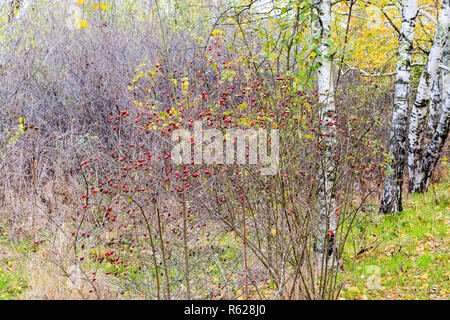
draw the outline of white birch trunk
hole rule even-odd
[[[318,16],[313,26],[315,35],[320,35],[321,44],[319,49],[321,53],[320,60],[321,65],[318,70],[318,89],[320,109],[319,117],[321,121],[321,145],[325,147],[325,150],[319,166],[319,185],[318,200],[319,204],[318,217],[318,232],[315,247],[320,271],[323,268],[331,268],[334,259],[334,267],[337,263],[335,254],[336,241],[335,234],[337,226],[336,217],[334,213],[335,201],[334,190],[335,176],[332,149],[335,144],[334,126],[330,126],[330,122],[334,123],[335,112],[334,91],[334,84],[332,72],[332,64],[329,54],[329,44],[327,43],[330,38],[331,18],[331,0],[320,0],[317,7]]]
[[[445,94],[445,101],[439,123],[436,129],[432,139],[426,150],[424,154],[423,161],[423,178],[421,181],[419,188],[419,192],[425,192],[429,185],[431,175],[435,168],[439,159],[441,153],[444,146],[449,133],[450,111],[450,85]]]
[[[390,154],[392,161],[388,166],[387,171],[387,176],[385,181],[385,185],[380,207],[380,213],[392,213],[402,211],[402,196],[403,174],[405,161],[407,128],[408,118],[408,101],[410,89],[410,81],[411,55],[413,50],[413,46],[415,23],[418,11],[418,4],[417,0],[404,0],[401,8],[402,18],[402,23],[399,37],[398,60],[396,67],[396,77],[394,97],[394,107],[390,135]]]
[[[438,68],[437,77],[433,83],[431,89],[431,95],[428,116],[426,133],[426,137],[429,141],[432,138],[441,115],[441,102],[442,104],[441,95],[441,86],[442,88],[441,82],[442,80],[440,68]]]
[[[428,188],[431,176],[436,166],[449,133],[450,111],[450,72],[447,70],[442,70],[443,76],[443,86],[444,90],[442,98],[442,109],[439,121],[434,131],[433,136],[425,151],[422,164],[423,172],[423,179],[420,181],[419,192],[425,192]],[[448,67],[450,64],[450,35],[449,33],[446,43],[443,55],[443,64]]]
[[[450,9],[449,0],[444,0],[440,18],[436,28],[435,36],[431,47],[427,63],[422,73],[417,91],[416,98],[411,113],[409,132],[408,138],[409,140],[408,167],[410,180],[408,189],[410,193],[420,192],[420,184],[424,177],[422,165],[422,156],[424,132],[426,123],[427,108],[430,100],[431,85],[437,78],[437,71],[441,62],[443,49],[447,35],[450,31],[449,27]]]

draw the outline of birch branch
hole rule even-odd
[[[438,21],[432,16],[425,11],[421,10],[419,10],[419,14],[424,17],[425,17],[435,24],[436,26],[438,23]]]
[[[357,71],[363,75],[367,77],[387,77],[392,76],[396,74],[395,72],[389,73],[381,73],[379,74],[369,73],[361,69],[354,67],[348,67],[348,69],[347,70],[343,72],[341,70],[341,74],[344,76],[346,74],[350,71]]]

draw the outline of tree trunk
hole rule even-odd
[[[425,134],[427,140],[431,140],[433,136],[439,120],[441,113],[441,102],[442,104],[441,95],[441,90],[442,86],[441,82],[442,80],[440,68],[438,68],[437,77],[433,83],[431,89],[431,96],[427,123],[426,136]]]
[[[427,108],[430,100],[430,93],[432,83],[437,80],[437,71],[441,62],[443,49],[447,35],[450,30],[449,18],[450,12],[449,0],[444,0],[443,3],[442,13],[436,28],[435,36],[430,51],[427,63],[422,73],[417,92],[415,101],[412,108],[408,138],[409,138],[408,166],[410,179],[408,191],[412,193],[420,192],[420,185],[424,175],[422,164],[422,159],[424,131],[426,123]]]
[[[396,77],[394,97],[394,107],[390,135],[390,156],[392,161],[387,168],[387,176],[385,182],[384,192],[381,200],[380,213],[392,213],[402,211],[402,194],[403,176],[405,160],[408,116],[408,101],[410,89],[410,80],[411,56],[413,48],[414,32],[416,18],[418,11],[418,5],[417,0],[404,0],[401,10],[402,16],[402,23],[399,37],[398,60],[396,67]]]
[[[333,262],[336,242],[335,233],[337,227],[336,218],[334,214],[335,201],[334,190],[333,190],[335,179],[333,156],[332,151],[335,144],[334,126],[329,125],[334,122],[335,111],[334,92],[334,84],[332,72],[332,63],[329,54],[330,49],[329,45],[331,22],[331,0],[321,0],[318,4],[317,8],[318,16],[313,26],[316,36],[320,36],[320,40],[321,64],[318,70],[318,89],[320,109],[319,117],[321,122],[321,136],[320,143],[323,147],[324,152],[319,165],[318,179],[319,183],[318,202],[318,231],[315,247],[319,269],[332,267]],[[334,264],[336,267],[336,260]]]
[[[422,164],[423,172],[423,176],[419,186],[418,192],[425,192],[428,188],[431,176],[436,166],[449,133],[450,111],[450,72],[447,70],[443,70],[443,86],[444,90],[442,102],[443,103],[442,110],[439,122],[435,130],[432,138],[424,154]],[[450,33],[445,46],[443,57],[443,65],[448,66],[450,62]]]

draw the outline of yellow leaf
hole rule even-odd
[[[99,7],[99,4],[94,4],[93,7],[94,11],[95,10]]]
[[[189,86],[189,82],[187,77],[183,77],[185,78],[181,78],[182,83],[181,84],[182,88],[182,92],[185,96],[188,92]]]
[[[211,36],[217,36],[215,35],[219,34],[220,30],[216,29],[214,29],[211,34]]]
[[[82,6],[84,4],[84,0],[78,0],[78,2],[77,2],[79,6]]]
[[[276,234],[276,229],[272,228],[271,231],[271,232],[273,235],[274,237]]]
[[[238,110],[242,110],[247,108],[248,107],[247,103],[244,103],[240,104],[237,108]]]
[[[81,28],[85,28],[89,27],[89,24],[83,19],[80,23],[79,27]]]
[[[426,273],[422,274],[423,275],[419,278],[422,280],[427,280],[428,279],[428,275],[429,274]]]
[[[100,8],[103,10],[106,10],[107,6],[107,4],[100,4]]]

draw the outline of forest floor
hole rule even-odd
[[[450,240],[450,180],[447,174],[443,181],[431,187],[426,195],[414,195],[405,200],[404,213],[379,217],[375,211],[361,213],[356,222],[355,228],[346,245],[344,256],[344,271],[340,274],[345,283],[339,299],[450,299],[450,266],[449,262]],[[30,297],[31,284],[30,265],[24,254],[31,250],[26,243],[12,245],[3,227],[0,224],[0,299],[22,299]]]
[[[368,215],[360,221],[346,245],[344,278],[348,281],[340,296],[341,299],[450,299],[450,265],[449,260],[450,246],[450,180],[448,176],[438,184],[430,186],[429,190],[425,195],[415,194],[406,199],[403,213],[392,215],[380,216],[376,214]]]

